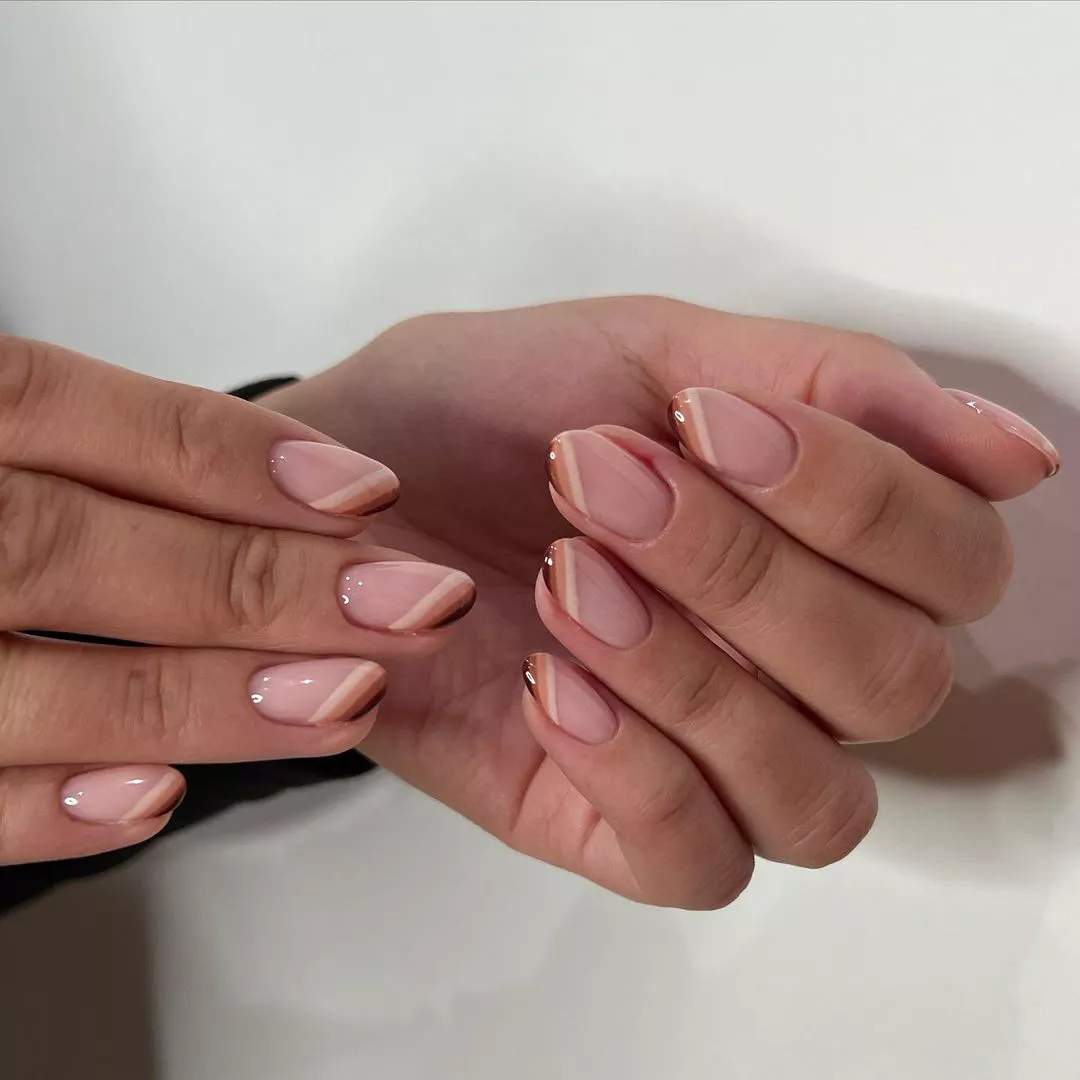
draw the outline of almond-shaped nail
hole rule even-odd
[[[653,539],[661,533],[671,517],[674,505],[673,495],[667,484],[641,460],[599,433],[588,430],[574,430],[559,434],[549,446],[548,471],[551,484],[560,496],[591,520],[628,540],[641,541]]]
[[[669,414],[676,435],[691,454],[723,478],[757,487],[772,487],[783,481],[794,467],[797,454],[796,440],[789,428],[767,412],[735,395],[712,388],[692,388],[680,392],[672,401]]]
[[[551,721],[576,739],[591,745],[598,745],[610,741],[618,731],[618,720],[611,708],[582,672],[574,665],[543,653],[532,655],[525,660],[523,675],[527,689],[537,703]]]
[[[341,446],[309,441],[292,440],[278,443],[271,452],[270,473],[277,486],[288,496],[317,510],[331,514],[357,516],[376,512],[392,505],[397,499],[399,483],[394,473],[379,462]]]
[[[184,778],[176,769],[163,765],[113,767],[89,771],[70,778],[61,789],[61,804],[64,811],[77,820],[95,824],[126,824],[160,817],[174,810],[181,802],[186,789]]]
[[[1056,474],[1060,468],[1061,461],[1059,452],[1050,440],[1031,423],[1004,407],[993,402],[963,390],[950,388],[945,391],[977,414],[984,416],[994,424],[1020,439],[1038,451],[1045,459],[1048,478]]]
[[[648,610],[631,586],[611,561],[585,540],[578,538],[558,540],[548,548],[543,565],[544,581],[557,605],[586,631],[606,644],[619,649],[631,648],[642,643],[650,633],[651,621]]]
[[[371,712],[385,694],[387,680],[386,671],[371,661],[340,658],[327,658],[292,662],[262,669],[252,677],[249,689],[250,700],[259,714],[277,723],[299,726],[316,726],[359,718]]]
[[[474,604],[476,592],[473,581],[464,572],[429,563],[404,561],[398,562],[385,561],[357,564],[346,568],[340,579],[339,598],[345,617],[354,624],[365,628],[401,632],[412,632],[445,626],[463,617]]]

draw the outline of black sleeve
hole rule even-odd
[[[183,771],[187,781],[187,795],[159,837],[190,825],[238,803],[265,798],[287,789],[362,774],[374,766],[354,750],[331,757],[231,764],[185,766]],[[144,844],[89,857],[0,868],[0,914],[62,882],[98,873],[134,858],[148,846]],[[233,391],[233,395],[250,400],[295,381],[294,376],[259,381]],[[38,631],[43,636],[81,640],[93,640],[107,644],[133,644]]]

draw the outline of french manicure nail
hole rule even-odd
[[[66,813],[78,820],[96,824],[124,824],[160,817],[174,810],[182,800],[186,787],[183,776],[176,770],[164,765],[114,767],[89,771],[70,778],[61,789],[61,804]]]
[[[673,399],[669,412],[677,437],[696,458],[713,469],[724,478],[762,488],[772,487],[784,480],[794,467],[797,451],[795,439],[789,428],[767,412],[735,395],[711,388],[691,388],[681,392]]]
[[[254,708],[267,719],[287,725],[313,726],[355,719],[368,713],[378,704],[386,690],[387,677],[383,669],[371,661],[340,658],[329,658],[280,664],[259,671],[251,679],[249,693]]]
[[[528,691],[553,723],[577,739],[591,745],[598,745],[610,741],[618,731],[618,721],[613,711],[576,666],[546,654],[534,654],[525,661],[523,674]]]
[[[352,565],[341,574],[339,598],[346,619],[361,627],[401,632],[434,629],[456,621],[467,613],[475,601],[475,585],[467,575],[460,571],[424,562],[386,561]]]
[[[399,485],[397,477],[389,468],[374,460],[341,446],[308,441],[291,440],[278,443],[271,453],[270,472],[277,486],[292,498],[322,512],[340,515],[363,515],[387,508],[396,501]]]
[[[1030,423],[1006,408],[988,400],[959,389],[946,389],[947,393],[978,414],[984,416],[999,427],[1019,438],[1039,452],[1045,458],[1048,478],[1056,474],[1060,468],[1061,461],[1059,452],[1046,436]]]
[[[600,641],[616,648],[626,649],[641,644],[649,635],[651,620],[647,608],[612,562],[583,539],[561,539],[550,546],[544,558],[543,569],[544,581],[556,603],[567,615]]]
[[[548,467],[550,482],[560,496],[593,521],[628,540],[639,541],[653,539],[661,533],[673,513],[673,497],[670,488],[643,462],[606,437],[588,429],[563,432],[549,446]]]

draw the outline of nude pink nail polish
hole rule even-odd
[[[81,821],[97,824],[124,824],[160,817],[174,810],[182,800],[186,787],[183,776],[176,770],[164,765],[108,767],[73,776],[61,788],[61,805],[67,814]]]
[[[300,726],[314,726],[354,719],[371,712],[386,691],[387,675],[380,666],[370,661],[342,658],[327,658],[292,662],[265,668],[252,676],[249,691],[251,703],[261,715],[277,723]]]
[[[613,647],[623,649],[631,648],[644,642],[650,632],[651,622],[648,610],[615,565],[603,554],[582,538],[556,540],[549,548],[544,558],[543,571],[544,581],[557,604],[567,615],[595,637]]]
[[[676,435],[693,456],[724,478],[757,487],[768,488],[781,483],[793,469],[797,455],[796,441],[790,429],[764,410],[735,395],[712,388],[693,388],[682,391],[673,399],[669,412]]]
[[[978,414],[984,416],[998,427],[1017,437],[1038,451],[1045,459],[1048,478],[1054,476],[1060,469],[1061,459],[1058,450],[1046,436],[1029,422],[1017,414],[996,403],[959,389],[946,389],[947,393]]]
[[[578,740],[591,745],[598,745],[609,741],[616,735],[619,726],[617,716],[577,666],[543,653],[527,657],[523,670],[526,688],[551,721]]]
[[[293,440],[278,443],[271,452],[270,465],[271,475],[278,487],[292,498],[322,512],[340,515],[363,515],[387,508],[397,499],[399,482],[393,472],[381,463],[341,446],[308,441]]]
[[[385,561],[357,564],[346,568],[340,579],[339,598],[345,618],[361,627],[398,632],[412,632],[445,626],[463,617],[472,606],[476,594],[475,585],[469,577],[460,571],[424,562],[400,561]]]
[[[636,541],[653,539],[662,532],[672,514],[674,503],[673,495],[667,484],[643,462],[606,437],[589,430],[575,430],[561,433],[549,446],[548,468],[551,484],[561,497],[590,519],[626,539]]]

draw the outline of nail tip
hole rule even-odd
[[[363,508],[355,512],[357,516],[364,518],[384,512],[392,507],[399,501],[400,495],[400,490],[395,490],[386,500],[374,506],[367,508]]]
[[[152,817],[161,817],[173,813],[185,800],[187,793],[187,785],[185,780],[181,776],[181,781],[179,791],[159,810]]]
[[[522,662],[521,671],[522,677],[526,688],[532,697],[536,698],[537,690],[537,682],[536,677],[537,663],[539,654],[535,653],[531,653],[525,657]]]
[[[386,696],[388,689],[388,683],[384,675],[382,685],[368,701],[356,712],[348,717],[348,722],[353,722],[358,721],[368,716],[379,706]]]
[[[456,608],[439,621],[433,624],[429,629],[441,629],[453,624],[464,618],[475,606],[477,599],[477,590],[473,583],[469,596]]]

